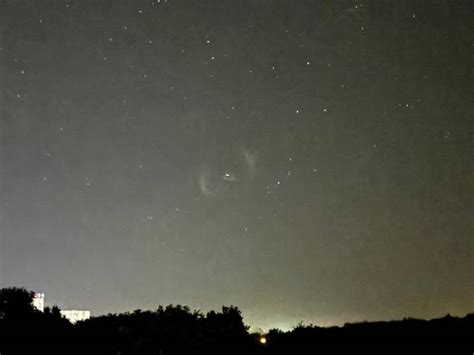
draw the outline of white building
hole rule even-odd
[[[61,310],[60,313],[73,324],[77,322],[77,321],[81,321],[86,320],[90,318],[90,310]],[[44,312],[44,307],[45,293],[34,293],[32,301],[33,306],[39,311]]]
[[[77,321],[81,321],[86,320],[90,318],[90,311],[86,310],[61,310],[60,312],[62,316],[63,316],[67,319],[73,324],[77,322]]]
[[[34,293],[32,301],[34,307],[41,312],[44,312],[44,302],[45,294],[43,293]]]

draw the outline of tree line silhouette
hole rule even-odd
[[[62,316],[57,306],[46,307],[42,313],[34,307],[32,302],[34,293],[23,288],[12,287],[0,289],[0,351],[1,355],[29,353],[36,351],[69,354],[75,353],[102,354],[300,354],[322,350],[334,353],[339,350],[347,352],[361,345],[366,352],[387,351],[387,345],[399,345],[412,350],[420,346],[425,351],[430,347],[447,351],[462,350],[470,354],[474,348],[474,313],[461,318],[448,316],[430,321],[408,318],[399,321],[379,322],[366,322],[347,324],[341,327],[322,327],[299,324],[289,332],[273,329],[266,334],[251,333],[243,320],[240,310],[234,306],[223,306],[220,312],[210,311],[205,314],[200,311],[192,311],[188,306],[176,305],[160,306],[154,311],[137,310],[119,314],[111,314],[95,317],[72,324]]]

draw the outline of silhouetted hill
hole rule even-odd
[[[411,351],[443,350],[447,353],[472,353],[474,342],[474,313],[462,318],[447,316],[439,319],[425,320],[406,318],[400,321],[355,323],[342,326],[325,328],[312,325],[299,325],[287,333],[274,328],[264,335],[249,333],[238,308],[223,306],[220,312],[212,311],[205,314],[199,311],[191,311],[188,306],[171,305],[151,311],[136,310],[132,312],[99,316],[72,325],[60,315],[58,308],[46,309],[44,313],[36,311],[31,303],[32,292],[19,288],[0,289],[0,351],[2,355],[29,353],[40,351],[49,353],[126,354],[301,354],[322,351],[326,353],[352,352],[356,349],[372,353],[386,352],[390,350]],[[266,344],[260,343],[261,336],[265,336]]]

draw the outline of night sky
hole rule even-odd
[[[206,310],[234,304],[242,310],[245,322],[251,326],[288,328],[302,321],[319,325],[340,324],[351,321],[462,315],[474,311],[473,122],[474,5],[472,1],[306,1],[246,0],[48,1],[0,0],[0,286],[21,286],[46,294],[46,303],[68,308],[90,309],[94,314],[156,308],[160,304],[179,303]]]

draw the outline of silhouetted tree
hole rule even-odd
[[[55,305],[51,307],[45,307],[43,312],[44,318],[50,321],[67,321],[65,317],[61,314],[61,312],[60,308],[56,305]]]
[[[6,288],[0,289],[0,317],[6,320],[13,319],[17,320],[32,319],[38,312],[33,305],[32,301],[33,299],[34,293],[23,288],[12,287],[10,288]]]
[[[180,305],[159,306],[155,311],[145,311],[138,309],[132,312],[95,317],[72,325],[62,316],[58,307],[46,307],[43,313],[38,311],[32,305],[33,293],[21,288],[0,289],[0,353],[9,354],[4,349],[5,337],[11,336],[16,341],[15,348],[16,353],[26,353],[33,352],[18,348],[18,344],[35,344],[33,350],[48,352],[102,354],[237,354],[301,354],[322,352],[342,344],[385,344],[389,343],[418,344],[473,344],[474,314],[461,318],[449,316],[428,321],[410,318],[406,318],[400,321],[348,323],[341,327],[332,327],[326,328],[300,323],[290,331],[284,332],[277,329],[270,330],[265,337],[265,344],[259,343],[261,332],[250,334],[239,309],[234,306],[223,306],[220,312],[210,311],[205,315],[200,311],[191,311],[189,307]],[[64,344],[70,341],[75,347],[64,348]]]

